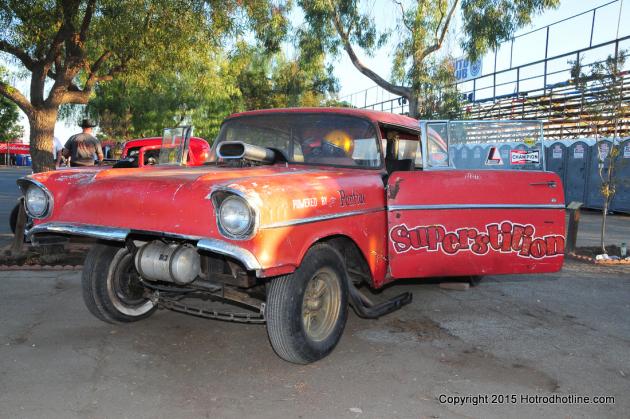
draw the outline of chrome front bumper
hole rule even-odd
[[[88,237],[104,240],[121,242],[125,242],[132,230],[123,228],[98,226],[92,225],[69,223],[61,223],[52,222],[36,225],[28,231],[28,238],[32,240],[34,236],[48,234]],[[234,258],[241,263],[248,270],[256,271],[257,276],[263,268],[257,259],[252,253],[247,250],[235,245],[219,239],[194,236],[188,236],[174,233],[156,232],[150,232],[142,231],[141,234],[155,234],[156,236],[175,239],[193,241],[197,242],[198,249]]]

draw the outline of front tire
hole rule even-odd
[[[265,312],[269,339],[274,350],[283,360],[298,364],[307,364],[323,358],[331,352],[339,341],[347,320],[348,306],[348,281],[343,259],[337,250],[325,244],[319,244],[311,248],[307,253],[300,267],[292,274],[273,279],[269,285]]]
[[[133,261],[133,255],[125,248],[97,243],[90,251],[86,257],[82,277],[82,287],[84,301],[89,311],[100,320],[110,323],[126,323],[140,320],[148,317],[156,311],[157,305],[146,296],[146,290],[141,283]]]

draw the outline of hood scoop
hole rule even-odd
[[[242,161],[258,163],[271,164],[276,160],[276,154],[273,150],[266,148],[253,145],[238,141],[224,141],[219,144],[217,150],[217,156],[224,161]]]

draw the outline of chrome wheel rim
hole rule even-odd
[[[327,268],[322,268],[314,274],[307,284],[302,305],[302,318],[304,329],[308,337],[315,341],[321,341],[327,338],[334,329],[340,315],[341,309],[341,289],[338,276],[335,272]]]
[[[110,266],[107,279],[107,291],[111,302],[118,311],[129,316],[141,316],[148,312],[155,306],[154,302],[146,297],[144,288],[140,283],[140,278],[135,269],[132,255],[124,248],[118,251],[113,260]]]

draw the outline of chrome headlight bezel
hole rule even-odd
[[[241,194],[235,191],[222,190],[220,191],[215,191],[212,196],[216,217],[216,222],[219,232],[225,237],[234,240],[246,240],[250,238],[255,234],[258,224],[258,216],[257,212],[248,200]],[[229,226],[225,216],[224,211],[229,209],[225,206],[233,204],[242,205],[243,212],[247,217],[244,223],[244,227],[238,230]]]
[[[29,217],[35,219],[43,219],[49,217],[52,212],[54,201],[52,195],[45,185],[33,179],[23,178],[18,180],[18,184],[22,190],[25,210]],[[29,207],[29,191],[38,191],[35,193],[42,193],[46,200],[43,211],[34,211],[32,207]]]

